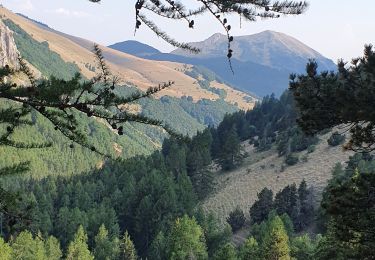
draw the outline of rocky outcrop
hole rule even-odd
[[[18,62],[18,51],[13,36],[13,32],[4,24],[2,20],[0,20],[0,66],[3,66],[8,65],[14,68],[17,68],[19,63]]]

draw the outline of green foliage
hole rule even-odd
[[[365,49],[363,57],[354,59],[351,65],[347,67],[344,61],[338,62],[338,72],[323,72],[318,75],[317,68],[317,62],[311,61],[306,67],[306,75],[291,76],[290,88],[295,97],[296,103],[300,112],[298,123],[304,132],[312,134],[316,133],[326,128],[330,128],[339,125],[346,124],[351,135],[350,139],[346,146],[347,149],[371,151],[375,142],[374,130],[375,124],[372,107],[374,103],[374,88],[372,83],[375,76],[375,54],[371,45],[367,45]]]
[[[234,247],[232,243],[228,243],[221,248],[220,248],[214,256],[213,259],[216,260],[238,260],[236,248]]]
[[[267,218],[269,214],[273,208],[273,191],[266,188],[264,188],[261,192],[257,194],[257,201],[251,206],[250,211],[250,215],[252,223],[258,223],[258,224],[267,219]]]
[[[254,237],[250,236],[245,242],[241,249],[240,254],[240,259],[247,260],[260,260],[260,249],[259,245],[257,241]]]
[[[95,237],[95,246],[93,251],[94,257],[97,259],[110,260],[118,259],[120,251],[119,245],[120,243],[118,239],[118,238],[111,239],[108,235],[108,231],[105,227],[104,225],[101,225],[99,229],[98,233]]]
[[[305,180],[303,180],[300,184],[298,189],[299,209],[299,213],[297,221],[294,224],[298,232],[299,231],[303,230],[310,225],[314,218],[315,213],[314,204],[313,192],[307,188],[307,184]]]
[[[236,130],[235,127],[230,128],[224,135],[225,137],[226,138],[221,140],[222,144],[221,149],[218,156],[218,161],[223,170],[227,171],[235,168],[242,162],[241,147],[240,139],[239,138]]]
[[[216,74],[210,70],[203,66],[197,65],[194,66],[192,66],[191,70],[187,71],[185,71],[185,74],[190,76],[193,78],[198,79],[200,75],[201,77],[202,75],[203,79],[209,82],[215,81],[215,80],[219,82],[219,83],[222,82],[221,78]]]
[[[375,184],[375,179],[374,175],[375,165],[373,161],[368,162],[360,161],[357,169],[353,169],[347,168],[345,178],[340,178],[335,182],[331,182],[325,190],[322,206],[329,218],[330,231],[332,238],[328,242],[333,240],[337,243],[348,249],[346,254],[348,258],[353,258],[362,259],[370,254],[375,246],[375,232],[373,223],[375,214],[374,208],[375,202],[373,198],[373,188]]]
[[[91,253],[88,248],[87,241],[87,236],[82,226],[79,226],[77,232],[74,237],[74,240],[70,243],[67,251],[67,255],[66,259],[69,260],[81,259],[84,260],[90,260],[94,259],[94,257]]]
[[[327,143],[331,146],[337,146],[343,143],[344,143],[345,139],[345,135],[343,135],[339,133],[337,131],[333,133],[332,134],[327,141]]]
[[[204,232],[205,236],[206,243],[209,256],[211,257],[223,246],[231,241],[232,231],[229,225],[222,226],[217,219],[212,213],[206,215],[200,207],[195,214],[196,219],[198,223],[202,228]]]
[[[47,239],[45,240],[45,244],[46,258],[50,260],[58,260],[62,258],[62,254],[63,255],[61,250],[59,241],[55,238],[56,237],[51,236]]]
[[[167,258],[166,253],[166,247],[167,245],[166,238],[163,232],[159,232],[159,233],[155,238],[152,243],[150,247],[149,253],[148,257],[149,259],[162,260]]]
[[[299,157],[295,154],[289,154],[285,159],[285,163],[290,166],[292,166],[298,163],[299,161]]]
[[[265,236],[263,240],[262,249],[262,259],[268,260],[278,259],[283,260],[287,260],[291,259],[290,254],[289,239],[284,227],[284,225],[280,217],[277,216],[271,219],[268,227],[268,231]]]
[[[282,190],[275,195],[274,206],[278,215],[280,216],[284,214],[287,214],[292,220],[295,226],[298,220],[299,209],[299,205],[297,189],[296,184],[292,184],[287,186]]]
[[[313,259],[324,260],[336,259],[339,260],[344,260],[348,259],[348,257],[345,251],[350,250],[350,248],[348,248],[344,249],[342,244],[338,241],[337,241],[335,237],[329,229],[325,236],[319,238],[314,254]]]
[[[234,211],[230,212],[229,216],[227,219],[228,224],[231,226],[233,232],[235,232],[242,228],[245,223],[246,218],[241,208],[239,207],[237,207]]]
[[[0,239],[0,259],[5,260],[11,260],[12,258],[12,249],[8,243],[7,244],[1,236]]]
[[[314,217],[315,213],[313,205],[314,203],[312,190],[307,188],[307,184],[304,179],[297,188],[296,184],[288,185],[276,194],[275,199],[273,199],[273,192],[265,187],[258,195],[258,198],[250,208],[250,214],[252,222],[261,225],[253,225],[254,233],[257,240],[261,238],[264,233],[264,228],[261,223],[272,216],[279,215],[283,221],[286,230],[288,235],[292,235],[295,231],[299,232],[305,230],[311,223]]]
[[[201,227],[196,222],[195,218],[190,218],[186,215],[181,218],[178,218],[175,222],[170,233],[168,240],[168,259],[184,260],[185,259],[206,259],[208,258],[203,231]]]
[[[225,116],[222,122],[218,127],[214,135],[213,152],[213,157],[219,157],[224,141],[228,135],[227,133],[231,128],[235,128],[240,141],[244,141],[250,138],[250,144],[254,144],[258,151],[265,151],[271,149],[273,145],[276,145],[279,155],[288,157],[290,154],[300,152],[307,149],[311,146],[317,144],[319,140],[316,136],[308,136],[301,131],[296,124],[297,111],[294,104],[294,100],[290,92],[287,91],[277,100],[274,95],[264,97],[261,103],[256,104],[254,109],[246,112],[241,111]]]
[[[122,240],[121,245],[121,259],[128,260],[135,260],[139,257],[137,257],[137,253],[134,245],[127,231],[126,231]]]
[[[42,260],[47,259],[46,253],[43,242],[38,235],[37,237],[36,235],[35,239],[34,239],[32,234],[28,231],[22,231],[17,237],[11,244],[13,251],[12,259],[29,259]]]
[[[289,237],[292,237],[294,234],[295,230],[293,222],[291,218],[287,213],[283,213],[280,217],[283,222],[284,226],[284,227]]]
[[[301,236],[295,237],[291,239],[291,255],[294,259],[299,260],[311,260],[315,259],[314,257],[315,245],[313,241],[311,239],[307,234]]]

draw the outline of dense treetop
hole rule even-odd
[[[375,77],[375,53],[371,45],[365,46],[364,56],[353,60],[349,67],[344,61],[338,62],[338,73],[330,72],[317,73],[317,64],[313,61],[308,64],[306,68],[307,75],[291,76],[290,88],[296,100],[296,105],[300,111],[298,121],[299,126],[308,134],[313,134],[324,129],[339,125],[343,125],[343,132],[349,132],[352,136],[345,146],[346,149],[358,151],[371,151],[375,150],[375,113],[373,107],[375,103],[375,89],[374,85]]]

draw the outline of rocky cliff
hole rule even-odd
[[[3,66],[8,65],[12,67],[18,67],[18,51],[13,36],[13,32],[4,24],[2,20],[0,20],[0,66]]]

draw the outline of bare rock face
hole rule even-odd
[[[2,66],[9,65],[9,66],[14,68],[18,68],[19,64],[18,59],[18,51],[13,37],[13,33],[0,19],[0,66]]]

